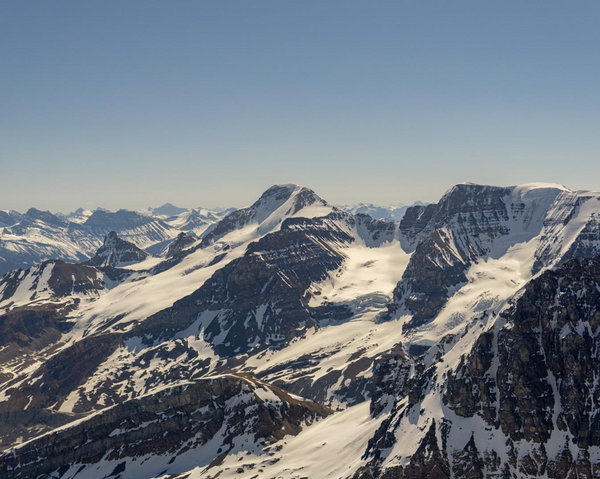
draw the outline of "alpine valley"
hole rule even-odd
[[[436,203],[383,209],[372,205],[332,206],[307,187],[286,184],[270,187],[249,207],[233,210],[184,209],[169,205],[138,212],[96,210],[57,215],[35,209],[0,212],[0,343],[0,477],[8,479],[53,478],[69,479],[332,478],[366,479],[519,478],[600,478],[600,194],[546,183],[500,188],[467,183],[454,186]]]

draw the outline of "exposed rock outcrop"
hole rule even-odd
[[[596,477],[600,470],[596,452],[600,443],[600,389],[595,378],[600,377],[600,361],[597,355],[600,345],[597,333],[600,329],[600,256],[590,259],[568,261],[555,270],[549,270],[527,284],[498,316],[484,315],[460,338],[448,338],[449,343],[467,345],[467,337],[476,338],[455,366],[448,367],[443,347],[431,366],[398,383],[389,380],[401,373],[408,361],[401,355],[386,362],[397,370],[392,374],[387,366],[379,372],[393,388],[381,388],[386,393],[373,395],[372,413],[377,414],[393,401],[392,412],[371,440],[365,457],[369,458],[368,466],[360,470],[356,477],[515,477]],[[415,434],[409,444],[400,437],[407,434]]]
[[[233,261],[215,273],[201,288],[188,297],[177,302],[170,308],[148,319],[128,334],[152,340],[167,337],[187,328],[197,321],[196,332],[203,328],[205,339],[212,343],[219,355],[226,356],[248,352],[253,347],[275,346],[285,344],[308,328],[317,324],[314,316],[323,313],[308,306],[307,290],[312,283],[324,279],[328,272],[340,266],[344,255],[335,245],[349,244],[355,239],[326,218],[289,218],[283,222],[280,229],[249,245],[245,255]]]
[[[98,267],[118,267],[142,261],[149,257],[150,255],[133,244],[118,237],[116,231],[110,231],[104,239],[103,247],[99,248],[95,256],[82,264]]]
[[[37,477],[55,472],[62,477],[71,478],[84,469],[99,464],[104,471],[101,477],[119,467],[123,477],[136,477],[128,474],[127,467],[138,459],[151,456],[159,459],[155,473],[166,472],[172,467],[177,470],[179,457],[188,454],[212,441],[222,456],[241,448],[240,438],[245,436],[261,447],[290,434],[296,435],[305,424],[326,416],[331,412],[319,405],[294,398],[284,391],[246,376],[228,375],[170,387],[112,407],[14,448],[0,457],[0,469],[2,476],[8,479]],[[211,461],[203,462],[199,458],[198,465],[209,466]]]

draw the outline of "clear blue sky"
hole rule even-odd
[[[82,207],[136,208],[170,202],[186,206],[244,205],[252,202],[269,184],[289,182],[310,186],[331,203],[434,201],[454,183],[465,181],[505,185],[537,181],[558,182],[574,189],[600,189],[600,2],[594,1],[347,1],[44,1],[2,1],[0,10],[0,208],[27,209],[30,205],[59,212]]]

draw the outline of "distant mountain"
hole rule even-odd
[[[17,223],[21,219],[22,215],[14,210],[0,210],[0,227],[6,227],[11,226]]]
[[[181,231],[158,218],[145,216],[132,211],[120,210],[114,213],[100,208],[89,214],[83,211],[71,217],[60,217],[49,212],[31,208],[23,216],[13,213],[0,218],[13,223],[0,229],[0,276],[15,268],[27,268],[39,262],[50,259],[59,259],[64,261],[79,262],[91,258],[102,244],[105,236],[111,231],[115,231],[124,239],[133,243],[141,249],[146,249],[160,243],[166,243],[177,236]]]
[[[94,256],[82,264],[100,267],[121,267],[131,264],[138,263],[147,259],[150,255],[133,244],[118,237],[116,231],[111,231],[106,236],[103,243]]]
[[[79,262],[91,258],[102,245],[105,236],[112,231],[141,249],[157,255],[182,231],[188,232],[197,237],[209,232],[223,216],[235,210],[223,209],[219,212],[207,209],[191,209],[179,208],[168,203],[160,207],[142,212],[131,211],[122,209],[115,212],[102,208],[97,208],[93,211],[80,208],[66,215],[31,208],[24,215],[12,210],[0,210],[0,276],[15,268],[27,268],[39,262],[50,259]]]
[[[375,219],[385,219],[395,221],[400,221],[410,206],[422,206],[428,204],[418,201],[410,205],[403,205],[403,204],[388,206],[379,206],[368,203],[360,203],[352,205],[342,205],[338,207],[353,214],[367,214]]]
[[[170,203],[166,203],[158,208],[149,208],[149,212],[154,216],[175,216],[188,211],[188,209],[175,206]]]
[[[93,213],[94,212],[90,210],[86,210],[82,208],[79,208],[73,212],[72,212],[65,216],[67,220],[73,222],[82,223],[86,221]]]
[[[21,218],[21,223],[24,225],[34,225],[40,223],[44,223],[56,226],[65,226],[65,222],[60,218],[56,215],[53,214],[48,211],[42,211],[35,208],[30,208]]]
[[[200,236],[219,221],[224,215],[216,213],[210,210],[204,209],[190,209],[174,216],[169,217],[165,219],[168,224],[182,231],[191,232],[195,235]]]

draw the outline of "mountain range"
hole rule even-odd
[[[166,204],[160,207],[137,212],[123,209],[113,212],[100,208],[93,211],[80,209],[67,215],[55,214],[33,208],[22,214],[12,210],[0,211],[0,276],[16,268],[28,267],[47,259],[56,259],[79,262],[91,258],[102,244],[105,235],[112,231],[117,232],[122,238],[133,242],[140,248],[154,254],[158,253],[174,238],[182,232],[198,236],[212,227],[231,210],[185,209]]]
[[[543,183],[501,187],[463,183],[450,188],[437,203],[382,209],[372,205],[332,206],[307,187],[288,184],[271,186],[249,207],[227,211],[182,209],[169,204],[142,212],[94,210],[60,216],[38,210],[0,212],[0,259],[4,274],[0,283],[0,476],[8,478],[257,478],[553,478],[600,477],[600,194]]]
[[[388,206],[375,205],[371,203],[360,203],[348,205],[338,205],[339,208],[352,213],[353,214],[366,214],[376,219],[385,219],[393,221],[401,221],[404,215],[409,208],[413,206],[424,206],[428,203],[417,201],[410,205],[400,204]]]
[[[113,212],[103,208],[98,208],[92,211],[80,208],[68,214],[55,214],[33,208],[22,214],[14,210],[0,210],[0,276],[14,269],[28,267],[48,259],[60,259],[66,261],[81,261],[91,258],[102,244],[104,236],[111,231],[118,232],[120,236],[131,241],[149,253],[157,254],[178,235],[182,232],[198,237],[207,232],[223,217],[235,210],[235,208],[183,208],[167,203],[159,207],[133,211],[123,209]],[[368,214],[376,219],[400,220],[409,206],[404,205],[382,206],[362,204],[338,206],[354,214],[361,213]]]

